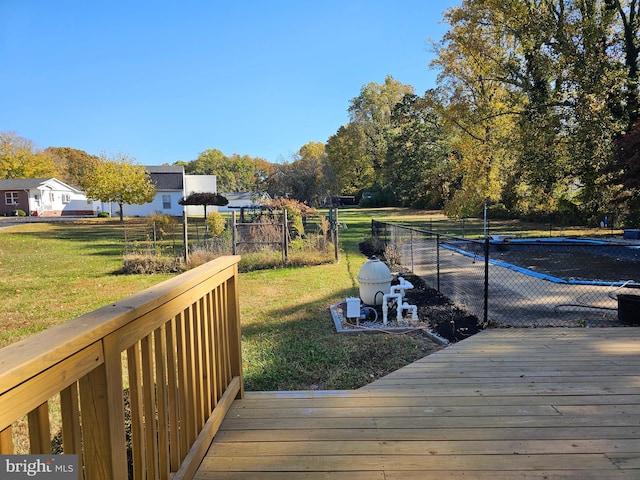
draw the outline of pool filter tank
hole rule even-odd
[[[360,285],[360,297],[365,305],[382,305],[384,295],[390,293],[391,283],[393,276],[386,264],[373,255],[364,263],[359,272],[357,279]]]

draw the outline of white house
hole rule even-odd
[[[31,216],[95,216],[99,210],[99,202],[89,201],[83,192],[54,178],[37,178],[33,179],[6,179],[0,180],[0,215],[13,215],[18,209]]]
[[[175,216],[182,216],[184,207],[178,203],[184,195],[184,190],[185,180],[184,167],[180,166],[146,166],[145,168],[150,174],[151,181],[155,183],[157,190],[155,197],[151,202],[140,205],[130,204],[123,205],[123,215],[131,217],[136,216],[143,217],[158,212]],[[113,216],[117,216],[119,207],[116,203],[109,204],[107,203],[104,208]]]
[[[181,217],[186,208],[178,202],[192,192],[204,192],[217,193],[217,181],[215,175],[186,175],[183,166],[144,166],[149,173],[151,181],[156,185],[157,191],[153,201],[141,205],[127,204],[123,206],[123,215],[131,217],[143,217],[157,212],[168,215]],[[117,216],[119,207],[116,203],[106,203],[102,205],[103,211],[107,211],[113,216]],[[186,206],[187,214],[191,216],[204,215],[203,206]],[[216,207],[208,206],[207,212],[215,211]]]

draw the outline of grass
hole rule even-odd
[[[122,255],[124,243],[121,226],[106,223],[102,225],[55,223],[34,223],[8,227],[0,231],[0,315],[2,327],[0,331],[0,347],[15,342],[49,327],[76,317],[139,291],[170,277],[170,275],[115,275],[122,266]]]
[[[430,352],[433,346],[417,336],[391,336],[387,334],[348,336],[336,334],[328,309],[329,305],[358,294],[356,276],[365,259],[358,251],[358,244],[370,234],[371,219],[397,222],[462,235],[462,223],[448,219],[438,212],[419,212],[401,209],[354,209],[339,210],[340,262],[304,267],[291,267],[242,273],[240,280],[240,301],[243,324],[243,350],[247,390],[337,389],[358,387]],[[3,346],[132,294],[172,276],[168,274],[142,275],[115,275],[122,266],[122,255],[125,248],[125,236],[123,226],[113,221],[81,223],[38,223],[17,225],[0,230],[0,319],[0,346]],[[492,222],[490,231],[502,233],[518,230],[529,235],[549,234],[545,226],[519,224],[515,222]],[[482,219],[465,221],[465,236],[482,234]]]
[[[245,388],[251,390],[347,389],[360,387],[433,351],[434,345],[419,335],[396,335],[382,334],[360,335],[337,335],[327,307],[349,296],[358,296],[357,274],[366,258],[359,253],[358,245],[370,232],[371,219],[375,211],[355,210],[340,211],[340,222],[345,225],[339,231],[341,249],[339,262],[315,266],[258,271],[242,274],[240,285],[240,303],[243,322],[243,349]]]

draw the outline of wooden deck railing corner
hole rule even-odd
[[[233,399],[243,397],[241,345],[238,293],[238,255],[217,259],[130,297],[99,309],[0,350],[0,454],[22,453],[51,454],[52,432],[49,423],[50,403],[59,404],[64,453],[78,454],[82,465],[78,477],[94,480],[121,478],[189,478],[207,448],[202,446],[214,435]],[[16,449],[13,428],[18,421],[28,433],[28,450]]]

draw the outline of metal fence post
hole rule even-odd
[[[412,228],[410,231],[410,244],[411,264],[411,272],[414,272],[414,251],[413,246],[414,232]]]
[[[436,261],[437,283],[437,291],[440,292],[440,234],[436,234]]]
[[[232,213],[232,242],[233,246],[232,249],[232,253],[233,255],[237,255],[237,227],[236,216],[236,212],[235,209]]]
[[[489,287],[489,237],[485,235],[484,248],[484,294],[483,319],[485,326],[488,322],[488,309]]]

